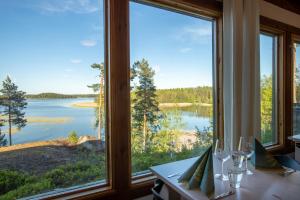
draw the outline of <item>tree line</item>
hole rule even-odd
[[[38,94],[29,94],[25,95],[26,98],[31,99],[60,99],[77,98],[92,98],[96,96],[95,94],[67,94],[51,93],[42,93]]]
[[[157,98],[158,102],[163,103],[203,103],[212,104],[213,100],[212,87],[210,86],[201,86],[203,87],[185,88],[164,89],[158,89],[156,93],[157,93]]]

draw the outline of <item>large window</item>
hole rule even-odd
[[[105,183],[106,175],[105,124],[104,77],[104,49],[103,0],[89,0],[85,1],[75,0],[70,1],[64,0],[6,0],[0,2],[0,101],[0,199],[13,199],[35,195],[51,191],[55,193],[98,183]]]
[[[300,42],[294,42],[293,47],[293,59],[294,79],[293,98],[293,134],[295,135],[300,134]]]
[[[276,98],[277,94],[277,86],[276,88],[277,80],[276,76],[277,66],[277,37],[274,35],[266,33],[262,33],[260,36],[260,76],[261,82],[260,86],[261,94],[261,139],[264,145],[270,145],[278,143],[277,124],[276,120],[277,112],[277,102]]]
[[[213,80],[213,46],[214,42],[213,35],[213,29],[214,21],[164,9],[142,4],[130,2],[130,40],[131,86],[131,137],[132,159],[132,173],[135,175],[143,172],[152,166],[200,155],[212,142],[214,128],[213,111],[213,91],[214,87]]]

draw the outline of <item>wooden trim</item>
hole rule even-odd
[[[215,83],[216,91],[216,104],[215,106],[216,110],[215,115],[216,113],[216,126],[217,124],[216,131],[216,137],[220,139],[218,140],[221,141],[221,145],[224,146],[224,115],[223,94],[223,19],[224,18],[220,17],[216,19],[215,24],[215,35],[216,33],[215,42],[215,54],[214,52],[215,60],[215,68],[216,68],[215,72],[216,84]]]
[[[110,171],[112,188],[118,192],[116,199],[129,199],[129,195],[128,191],[131,183],[131,171],[130,124],[130,80],[129,33],[129,0],[110,0],[109,3],[109,76],[109,106],[110,110],[109,114],[110,122],[109,127],[111,139],[110,148],[111,155],[110,162]]]
[[[137,182],[131,186],[129,193],[130,199],[134,199],[139,197],[148,195],[152,193],[151,190],[151,189],[154,185],[154,180],[157,178],[154,176],[150,177],[146,180],[141,180],[139,183]]]
[[[300,5],[298,1],[296,0],[263,0],[277,6],[286,10],[288,10],[297,14],[300,14]]]
[[[192,15],[194,15],[201,16],[205,18],[209,17],[214,18],[222,16],[223,5],[221,2],[209,0],[200,0],[202,1],[196,0],[132,0],[142,3],[149,4],[153,6],[161,7],[161,5],[164,9],[168,8],[172,10],[173,11],[175,10],[182,11],[186,14],[188,13]]]
[[[285,31],[300,35],[300,28],[295,27],[278,21],[262,16],[260,16],[260,23],[262,26],[266,26],[270,28],[273,28],[278,30]]]
[[[299,43],[300,41],[300,35],[295,34],[291,33],[288,33],[287,44],[287,50],[288,54],[287,59],[288,57],[287,62],[289,66],[288,68],[289,72],[289,76],[287,78],[289,81],[290,87],[290,92],[285,96],[290,97],[289,102],[288,102],[290,106],[288,108],[287,117],[289,117],[290,121],[289,125],[289,129],[288,129],[290,134],[287,136],[292,136],[293,134],[293,122],[294,122],[293,118],[293,114],[294,92],[295,72],[294,59],[295,59],[294,54],[295,54],[293,45],[295,42]],[[287,140],[289,152],[294,151],[294,142]]]
[[[292,135],[293,135],[293,89],[294,85],[293,83],[294,79],[292,57],[292,48],[291,50],[292,40],[291,33],[287,31],[286,38],[286,46],[285,50],[286,54],[286,66],[284,71],[285,79],[285,91],[284,95],[285,101],[285,108],[284,112],[285,124],[285,146],[288,151],[292,150],[294,148],[294,144],[293,146],[291,141],[287,138]]]
[[[109,42],[108,44],[109,38],[109,31],[108,33],[109,27],[109,4],[108,0],[103,0],[104,6],[103,5],[104,15],[104,63],[105,83],[105,92],[104,96],[105,100],[105,129],[106,157],[106,171],[107,175],[106,177],[108,185],[111,185],[111,178],[110,163],[109,161],[111,157],[111,154],[109,146],[110,142],[110,131],[109,127],[110,121],[109,111],[110,113],[109,104],[109,82],[108,84],[109,76],[109,52],[108,54],[109,48]]]

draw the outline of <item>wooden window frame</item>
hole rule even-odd
[[[106,146],[107,158],[107,177],[106,184],[77,189],[40,197],[39,198],[50,200],[55,199],[77,199],[82,200],[89,199],[105,199],[124,200],[131,199],[146,195],[151,192],[150,188],[153,187],[154,175],[146,176],[140,176],[132,179],[131,168],[131,126],[130,121],[131,117],[130,108],[130,66],[129,19],[129,0],[103,0],[105,3],[105,35],[105,55],[106,97],[106,141],[108,141]],[[214,78],[215,91],[214,91],[216,108],[214,111],[215,117],[216,137],[223,138],[223,125],[222,76],[222,3],[217,1],[205,0],[140,0],[139,2],[170,9],[192,15],[214,18],[215,22],[214,26],[215,32],[213,40],[215,42],[213,50],[214,56]]]
[[[284,120],[283,116],[284,102],[283,96],[284,96],[283,90],[284,92],[284,79],[283,72],[285,64],[284,62],[285,58],[285,53],[284,49],[285,45],[285,32],[279,29],[274,28],[264,24],[261,24],[260,29],[260,33],[267,35],[274,36],[276,37],[276,41],[275,52],[276,53],[275,58],[276,65],[275,68],[275,78],[273,74],[272,75],[275,87],[272,92],[275,92],[275,121],[273,125],[272,125],[276,132],[275,133],[277,138],[276,139],[276,143],[268,145],[265,147],[270,151],[279,150],[283,148],[284,148],[284,126],[283,120]]]
[[[283,66],[282,70],[283,70],[281,75],[282,77],[281,101],[281,120],[280,124],[281,128],[280,138],[281,140],[281,144],[269,147],[268,150],[274,154],[279,153],[289,153],[294,151],[294,147],[293,142],[287,138],[293,134],[293,129],[292,125],[293,121],[293,80],[294,82],[293,74],[292,51],[291,47],[293,40],[293,35],[300,35],[300,28],[295,27],[272,19],[260,15],[260,22],[262,27],[268,28],[282,35],[283,42],[281,50],[282,50],[282,58]]]

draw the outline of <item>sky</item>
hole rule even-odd
[[[90,68],[90,64],[103,62],[104,49],[103,44],[103,5],[102,0],[11,0],[7,1],[0,1],[0,22],[1,26],[0,37],[0,81],[4,80],[8,74],[20,89],[30,94],[45,92],[53,92],[69,94],[87,94],[93,91],[86,86],[97,82],[98,71]],[[136,3],[130,3],[130,58],[131,64],[143,58],[147,60],[156,73],[154,80],[157,88],[174,88],[181,87],[212,86],[212,22],[202,19]],[[272,38],[267,36],[261,36],[261,74],[270,74],[272,63]]]

